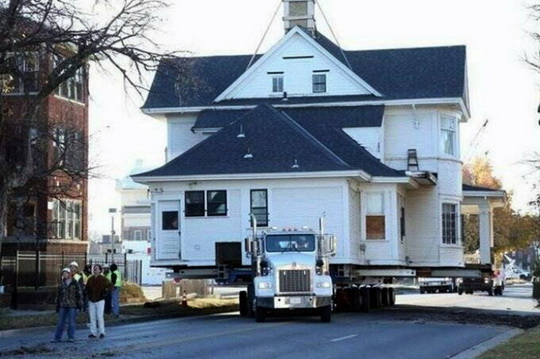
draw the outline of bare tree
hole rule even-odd
[[[144,89],[141,79],[144,73],[155,69],[161,59],[174,57],[173,53],[160,51],[151,35],[160,19],[158,14],[168,5],[163,0],[95,0],[90,8],[87,1],[61,0],[0,0],[0,239],[6,234],[7,221],[11,198],[15,196],[30,196],[51,195],[61,197],[70,195],[75,185],[88,176],[89,167],[86,162],[87,136],[79,134],[76,126],[70,127],[69,110],[65,109],[66,120],[55,119],[56,123],[64,121],[63,132],[58,134],[58,128],[43,120],[43,109],[49,96],[60,91],[67,86],[81,86],[81,92],[86,84],[76,82],[79,76],[86,73],[89,64],[101,66],[107,62],[120,73],[126,83],[140,92]],[[14,102],[9,94],[16,87],[24,92],[24,102]],[[22,218],[24,203],[20,203],[14,211],[16,217]]]

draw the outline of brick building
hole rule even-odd
[[[32,251],[39,250],[47,253],[84,254],[87,250],[87,216],[88,184],[87,180],[88,106],[88,68],[82,68],[73,76],[59,86],[54,93],[47,96],[38,109],[34,120],[24,119],[24,115],[55,65],[64,58],[41,49],[30,53],[8,55],[7,60],[19,69],[18,75],[0,75],[0,94],[7,120],[11,122],[6,150],[6,159],[14,161],[23,153],[21,146],[31,146],[34,174],[40,173],[10,197],[6,235],[2,239],[2,256],[11,256],[17,251]]]

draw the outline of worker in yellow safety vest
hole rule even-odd
[[[118,270],[118,266],[114,263],[110,265],[111,272],[111,276],[110,281],[114,284],[114,288],[111,294],[111,304],[112,314],[117,317],[119,316],[119,304],[120,294],[122,283],[122,273]]]

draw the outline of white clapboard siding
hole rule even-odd
[[[338,95],[361,94],[371,94],[368,90],[362,86],[336,64],[335,59],[328,56],[314,46],[312,40],[307,40],[299,34],[295,34],[277,50],[258,60],[255,67],[249,75],[225,97],[226,99],[239,98],[258,98],[272,96],[272,73],[282,72],[284,80],[284,91],[290,96],[305,96],[313,95],[312,84],[313,71],[327,70],[327,93],[319,93],[314,95]]]
[[[199,113],[192,114],[176,115],[169,117],[168,122],[167,151],[167,162],[173,159],[208,137],[208,135],[199,133],[193,133],[191,130]]]

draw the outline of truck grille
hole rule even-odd
[[[280,292],[310,292],[310,270],[280,270],[279,273],[279,278],[280,282],[279,287]]]

